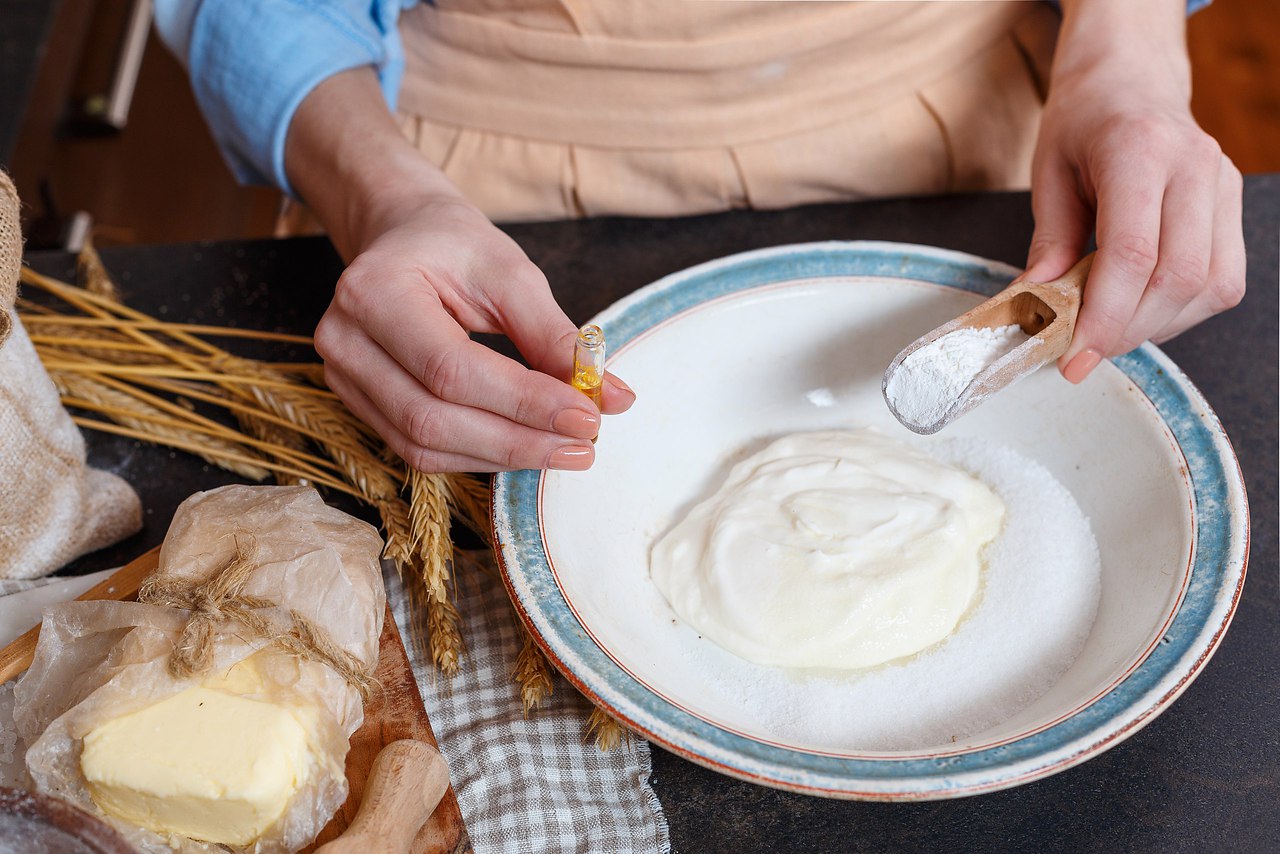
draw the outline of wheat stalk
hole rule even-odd
[[[443,476],[411,471],[409,477],[411,546],[422,566],[422,582],[433,599],[442,600],[446,598],[446,585],[449,580],[449,568],[445,556],[453,551],[449,531],[449,489]]]
[[[301,435],[257,414],[243,412],[236,414],[237,423],[249,434],[267,444],[297,452],[305,452],[307,442]],[[285,484],[296,484],[305,483],[306,479],[288,475],[277,475],[277,482]]]
[[[118,301],[119,297],[118,288],[106,269],[90,237],[85,242],[77,257],[77,278],[81,285],[90,293]]]
[[[64,335],[56,325],[47,323],[41,318],[33,318],[25,322],[28,333],[33,344],[49,350],[62,357],[79,356],[106,362],[123,362],[133,364],[163,364],[169,360],[145,346],[105,329],[93,328],[81,330],[75,335]]]
[[[625,739],[629,745],[630,739],[630,732],[623,727],[612,717],[598,707],[595,707],[588,720],[587,732],[588,738],[593,738],[598,749],[605,753],[618,748]]]
[[[44,306],[35,306],[27,301],[20,301],[19,306],[24,311],[24,323],[29,322],[28,312],[37,312],[40,319],[59,326],[80,329],[108,329],[126,332],[161,332],[172,338],[180,334],[200,334],[221,338],[247,339],[309,346],[313,346],[313,338],[307,336],[263,330],[172,322],[153,319],[137,320],[103,316],[89,317],[61,314]],[[23,282],[28,283],[28,268],[23,268]]]
[[[449,599],[439,600],[428,597],[425,604],[431,659],[434,665],[441,674],[448,676],[455,674],[460,667],[463,645],[461,630],[461,616],[455,605]]]
[[[553,686],[551,668],[541,650],[536,644],[532,636],[517,619],[519,629],[523,642],[516,661],[513,676],[519,686],[524,715],[527,717],[531,711],[553,692]]]
[[[257,462],[249,463],[240,460],[257,460],[253,452],[242,446],[216,437],[195,432],[188,426],[185,430],[180,422],[167,416],[162,410],[87,377],[72,372],[51,370],[49,374],[68,405],[102,411],[115,422],[161,440],[174,440],[183,441],[198,449],[192,452],[214,465],[224,465],[234,472],[256,481],[264,480],[270,472]]]

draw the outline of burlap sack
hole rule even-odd
[[[18,278],[22,255],[22,242],[19,215],[19,203],[16,190],[6,173],[0,170],[0,346],[4,345],[10,333],[12,324],[9,313],[15,303]]]
[[[9,177],[0,171],[0,578],[31,578],[45,575],[84,553],[109,545],[141,529],[142,515],[138,496],[126,482],[115,475],[87,467],[84,439],[60,403],[59,396],[13,310],[22,252],[18,199]]]

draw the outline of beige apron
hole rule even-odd
[[[773,208],[811,202],[1026,186],[1058,19],[1045,2],[699,2],[695,0],[439,0],[406,10],[400,23],[408,63],[399,103],[403,131],[479,207],[497,221],[619,214],[669,216],[744,207]]]

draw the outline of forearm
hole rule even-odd
[[[1190,99],[1190,70],[1185,37],[1186,0],[1061,0],[1063,19],[1054,61],[1053,82],[1071,82],[1105,68],[1113,82],[1123,81],[1136,86],[1154,86],[1186,102]]]
[[[403,136],[386,106],[373,68],[365,67],[342,72],[323,81],[303,100],[290,125],[285,144],[285,166],[291,184],[321,220],[341,255],[349,262],[379,232],[385,221],[403,206],[419,204],[429,197],[462,199],[454,185]]]

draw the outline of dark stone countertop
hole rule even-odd
[[[1246,181],[1245,229],[1249,252],[1249,291],[1242,306],[1189,332],[1164,347],[1201,389],[1226,426],[1244,471],[1252,515],[1252,562],[1235,621],[1212,661],[1181,698],[1135,736],[1080,766],[1019,788],[966,799],[920,804],[840,802],[781,792],[723,777],[655,748],[654,785],[669,818],[674,849],[679,852],[972,851],[1175,852],[1280,850],[1280,654],[1277,537],[1277,236],[1280,231],[1280,176],[1257,176]],[[580,322],[620,297],[668,273],[727,254],[770,245],[832,239],[878,239],[933,244],[1020,265],[1033,228],[1026,194],[991,194],[811,207],[777,212],[742,212],[675,220],[610,219],[511,226],[508,230],[547,274],[570,317]],[[326,305],[341,266],[324,240],[301,239],[118,249],[103,253],[132,305],[165,318],[309,333]],[[161,540],[175,505],[190,492],[235,480],[191,457],[91,433],[91,460],[132,480],[147,506],[146,529],[131,541],[78,562],[70,571],[87,571],[130,557]],[[68,275],[68,257],[51,254],[28,259],[39,270]],[[301,358],[275,349],[272,359]]]

